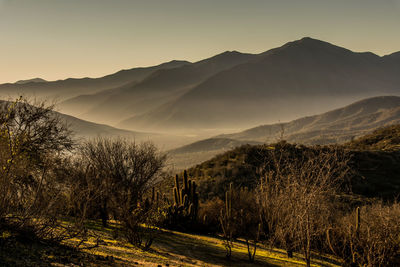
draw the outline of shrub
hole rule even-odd
[[[311,253],[313,249],[322,251],[321,243],[326,230],[330,226],[335,214],[334,200],[336,194],[344,183],[346,175],[349,170],[347,153],[342,149],[335,147],[323,147],[311,149],[298,148],[281,142],[271,151],[262,174],[264,176],[258,189],[258,196],[264,228],[264,233],[271,245],[278,246],[285,248],[290,258],[294,251],[301,251],[308,267],[311,263]]]
[[[62,199],[63,181],[58,180],[54,175],[55,166],[61,162],[63,153],[72,148],[74,143],[71,137],[71,133],[66,126],[53,110],[53,106],[47,106],[43,101],[34,105],[30,101],[21,98],[13,102],[0,102],[0,231],[5,227],[10,227],[17,231],[24,232],[28,235],[46,238],[60,238],[59,232],[54,231],[54,226],[58,225],[58,217],[62,208]]]
[[[351,264],[355,266],[398,266],[400,263],[399,259],[400,255],[400,204],[396,203],[385,205],[381,202],[361,207],[339,219],[335,227],[327,231],[327,241],[332,253],[343,259],[344,264]]]

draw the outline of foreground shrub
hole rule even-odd
[[[208,233],[212,233],[214,234],[221,231],[219,218],[220,218],[221,211],[224,207],[225,203],[220,198],[216,197],[213,198],[202,203],[201,202],[199,213],[199,220],[201,224],[203,229]]]
[[[165,156],[158,152],[157,148],[151,143],[145,143],[137,144],[124,139],[98,138],[87,142],[81,146],[80,150],[81,160],[87,167],[90,171],[82,178],[86,179],[82,182],[82,189],[79,194],[87,195],[88,194],[93,196],[92,209],[97,210],[105,227],[111,217],[121,222],[122,228],[122,232],[130,242],[134,245],[145,249],[149,248],[152,242],[152,235],[145,234],[153,232],[151,227],[158,224],[163,219],[159,218],[162,211],[155,200],[154,191],[150,199],[146,196],[160,177],[161,171],[165,161]],[[143,235],[150,237],[143,243]],[[95,192],[91,192],[90,188],[96,188]]]
[[[229,189],[226,193],[225,204],[221,210],[220,213],[219,219],[224,241],[226,252],[226,257],[230,259],[232,252],[233,240],[239,238],[244,238],[247,246],[249,260],[252,262],[255,256],[258,242],[260,237],[261,225],[259,208],[256,204],[256,199],[254,193],[250,191],[246,188],[234,189],[231,183]]]
[[[59,224],[58,218],[62,215],[63,207],[63,199],[62,192],[65,184],[55,176],[55,166],[61,164],[64,152],[70,150],[74,143],[71,137],[71,133],[66,126],[53,110],[53,106],[49,106],[42,102],[36,104],[21,98],[13,102],[0,102],[0,109],[0,231],[6,228],[25,233],[26,237],[35,237],[57,239],[62,238],[62,232],[56,229]]]
[[[351,264],[354,266],[398,266],[400,263],[400,203],[384,205],[383,203],[376,203],[371,205],[365,206],[358,208],[353,212],[340,218],[334,228],[327,231],[327,241],[332,253],[343,259],[344,264]]]
[[[294,251],[302,252],[307,266],[311,265],[312,250],[324,251],[322,245],[325,232],[330,226],[336,214],[335,203],[335,196],[344,183],[346,175],[349,170],[348,163],[348,157],[345,151],[337,147],[323,147],[311,149],[293,146],[285,143],[281,143],[270,150],[270,155],[266,158],[265,165],[262,175],[265,175],[258,189],[258,200],[261,207],[261,215],[263,219],[263,225],[264,233],[271,245],[286,249],[288,257],[292,257]]]

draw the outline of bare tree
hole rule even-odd
[[[93,169],[93,181],[102,192],[98,197],[98,209],[104,225],[107,225],[107,221],[111,214],[123,224],[128,240],[138,246],[142,246],[142,239],[140,238],[141,223],[150,223],[149,218],[155,218],[154,209],[153,205],[148,206],[154,202],[145,203],[144,196],[151,188],[159,176],[165,161],[165,155],[159,152],[155,146],[151,143],[146,143],[136,144],[120,138],[115,139],[103,138],[98,138],[87,142],[81,146],[80,152],[84,161]],[[149,240],[143,247],[147,248],[152,244]]]
[[[59,183],[52,175],[53,167],[60,159],[60,154],[67,150],[72,148],[73,144],[71,133],[63,121],[53,110],[53,106],[47,106],[43,101],[34,105],[29,101],[21,98],[13,102],[4,101],[0,103],[0,214],[1,226],[5,226],[17,228],[21,231],[33,231],[35,235],[50,237],[54,236],[55,232],[52,228],[56,222],[56,216],[61,195]]]
[[[400,204],[396,203],[389,204],[385,204],[379,202],[360,207],[344,216],[339,217],[333,227],[327,231],[327,242],[332,253],[337,256],[343,259],[343,264],[347,264],[353,266],[398,266],[400,262],[399,258],[400,254]]]
[[[258,190],[259,201],[264,224],[264,230],[272,245],[284,247],[290,258],[294,251],[302,251],[307,266],[311,266],[311,253],[313,248],[317,248],[321,238],[332,221],[333,201],[336,193],[342,185],[349,170],[348,165],[349,157],[345,151],[337,147],[320,147],[312,148],[298,147],[280,142],[275,148],[270,150],[264,169],[264,176]]]

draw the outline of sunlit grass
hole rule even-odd
[[[294,258],[288,258],[285,251],[278,249],[270,249],[260,244],[258,245],[254,264],[248,261],[247,247],[243,240],[239,240],[234,243],[232,250],[232,256],[231,260],[226,259],[223,238],[203,235],[198,235],[162,229],[158,229],[159,231],[149,251],[144,251],[132,245],[121,237],[114,239],[112,233],[121,226],[116,222],[110,222],[107,227],[103,227],[100,221],[90,221],[86,225],[94,235],[82,243],[81,250],[87,253],[104,257],[112,257],[123,264],[130,265],[135,262],[150,264],[168,264],[171,266],[192,266],[196,265],[205,266],[303,266],[305,265],[301,254],[294,254]],[[325,256],[313,258],[313,266],[340,266],[330,262],[335,262],[335,259]],[[64,242],[70,245],[75,245],[82,241],[78,238],[74,238]],[[97,244],[97,239],[102,239],[97,247],[90,249],[84,249]]]

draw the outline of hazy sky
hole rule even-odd
[[[324,40],[357,51],[371,51],[380,55],[388,54],[400,50],[400,0],[219,0],[26,0],[0,0],[0,83],[38,77],[51,80],[69,77],[96,77],[111,73],[124,68],[153,65],[174,59],[182,59],[194,61],[228,50],[257,53],[306,36]]]

